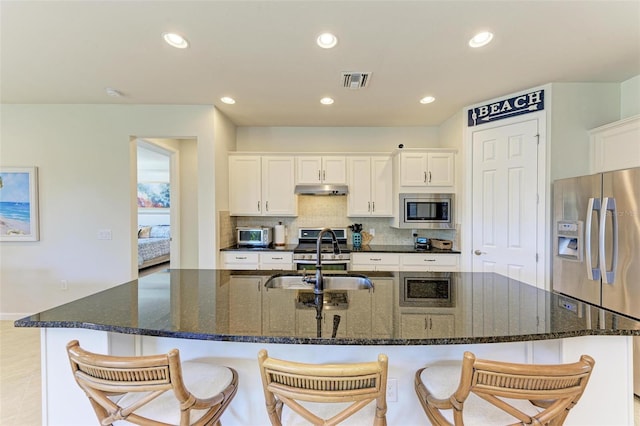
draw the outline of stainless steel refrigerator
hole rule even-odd
[[[580,177],[557,180],[553,184],[554,202],[554,233],[553,290],[570,296],[640,320],[640,167]],[[634,338],[634,393],[640,395],[640,338]]]

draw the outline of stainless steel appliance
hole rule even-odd
[[[455,227],[453,218],[454,206],[454,194],[411,194],[403,193],[399,195],[399,205],[401,210],[399,213],[399,228],[422,229],[451,229]]]
[[[340,253],[334,253],[333,247],[330,236],[324,235],[322,241],[322,249],[321,258],[323,270],[348,270],[350,262],[350,250],[347,245],[347,228],[332,228],[338,240]],[[301,228],[298,232],[298,245],[293,252],[293,261],[296,270],[315,270],[317,259],[316,251],[317,247],[317,238],[322,228]]]
[[[640,314],[640,168],[636,168],[559,180],[554,181],[554,235],[553,290],[639,320]],[[634,338],[634,392],[640,395],[640,338]]]
[[[267,247],[273,243],[273,228],[269,227],[236,227],[237,237],[237,243],[239,246],[258,247]]]
[[[399,297],[399,306],[404,307],[455,307],[455,276],[448,272],[405,272],[400,274]]]

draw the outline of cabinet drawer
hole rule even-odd
[[[248,252],[235,252],[223,252],[221,257],[224,268],[229,269],[258,269],[259,259],[258,253]]]
[[[382,265],[399,266],[399,254],[395,253],[351,253],[351,259],[352,263],[356,264],[365,265]]]
[[[402,265],[410,265],[414,266],[419,265],[452,266],[457,266],[457,255],[439,254],[428,255],[426,254],[407,254],[402,256]]]
[[[279,264],[291,264],[293,261],[293,252],[270,252],[268,253],[260,253],[259,255],[260,263]]]

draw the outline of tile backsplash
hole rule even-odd
[[[300,195],[298,201],[298,217],[231,217],[228,212],[220,212],[220,223],[221,247],[225,247],[235,244],[235,235],[234,231],[236,226],[265,226],[272,227],[281,222],[286,226],[286,244],[294,244],[298,242],[298,229],[306,227],[316,227],[345,228],[354,223],[362,223],[364,231],[375,230],[375,234],[370,245],[412,245],[414,241],[411,230],[390,228],[391,218],[347,217],[347,196],[318,196]],[[434,230],[422,229],[417,231],[421,237],[435,238],[452,240],[455,248],[459,247],[456,230]],[[229,234],[232,239],[230,244],[228,238]],[[223,241],[228,244],[224,246]],[[227,215],[223,219],[223,214]]]

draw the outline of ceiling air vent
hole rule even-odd
[[[355,89],[366,88],[368,85],[371,76],[371,72],[343,72],[342,74],[343,88]]]

